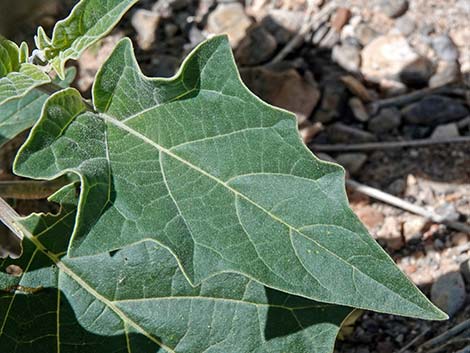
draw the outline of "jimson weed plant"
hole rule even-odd
[[[68,18],[56,24],[51,39],[39,28],[34,53],[3,38],[0,47],[0,144],[35,124],[14,162],[14,173],[31,179],[51,180],[67,174],[71,182],[48,198],[61,206],[57,214],[35,214],[20,219],[4,201],[0,203],[1,217],[22,243],[22,256],[0,260],[0,351],[32,353],[151,352],[262,352],[331,353],[341,324],[357,308],[437,321],[447,318],[405,276],[369,234],[348,206],[344,185],[344,170],[336,165],[318,160],[300,141],[294,114],[268,105],[249,92],[240,79],[226,36],[217,36],[199,45],[186,59],[177,74],[171,79],[149,78],[141,74],[130,39],[122,39],[96,75],[91,101],[84,100],[76,89],[66,88],[75,74],[65,70],[65,64],[109,32],[136,0],[80,0]],[[59,76],[54,83],[49,77],[52,70]]]

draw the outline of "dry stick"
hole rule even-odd
[[[421,345],[420,345],[419,349],[427,349],[448,341],[449,339],[454,337],[458,335],[462,332],[468,329],[470,329],[470,319],[468,319],[455,326],[449,330],[438,336],[432,339],[425,342]]]
[[[270,64],[277,63],[281,61],[293,50],[303,41],[304,37],[315,25],[315,24],[320,22],[323,18],[327,17],[337,8],[337,4],[333,1],[323,7],[318,13],[313,16],[308,21],[308,16],[310,15],[310,11],[307,12],[306,20],[299,31],[286,45],[269,63]]]
[[[453,87],[445,87],[430,88],[426,88],[409,93],[394,97],[384,99],[373,102],[369,104],[369,108],[372,114],[375,114],[379,109],[392,106],[402,106],[416,101],[430,94],[460,95],[465,95],[466,90]]]
[[[470,339],[460,339],[456,338],[449,341],[445,342],[441,345],[437,347],[427,351],[424,353],[444,353],[449,352],[449,348],[453,347],[458,344],[459,345],[466,344],[466,345],[470,344]],[[465,352],[465,351],[466,350],[462,351]]]
[[[14,209],[4,200],[0,196],[0,223],[3,223],[12,232],[4,232],[0,233],[0,258],[5,258],[9,256],[14,259],[19,258],[22,252],[22,243],[23,235],[20,230],[19,226],[17,226],[17,219],[20,217]]]
[[[441,139],[424,139],[404,141],[379,142],[352,144],[314,144],[309,146],[315,151],[324,152],[354,151],[376,150],[401,148],[406,147],[421,147],[439,144],[460,143],[466,143],[470,142],[470,136],[460,136],[462,137],[457,137]]]
[[[431,329],[432,328],[427,327],[417,336],[414,338],[401,349],[396,353],[403,353],[408,350],[408,349],[416,344],[426,336]]]
[[[446,225],[449,227],[459,231],[470,233],[470,226],[461,222],[452,221],[442,216],[437,214],[433,211],[414,204],[377,189],[359,183],[353,180],[349,179],[345,183],[354,190],[369,196],[378,200],[389,204],[407,211],[421,216],[434,222]]]
[[[17,225],[17,219],[21,217],[18,214],[4,199],[0,197],[0,221],[12,231],[20,240],[23,239],[23,235],[19,229]]]
[[[58,179],[50,181],[21,180],[7,181],[0,181],[0,197],[6,198],[30,200],[43,199],[49,197],[53,193],[70,182],[70,178],[63,177]]]

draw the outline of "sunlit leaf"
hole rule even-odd
[[[0,263],[0,352],[48,352],[102,353],[109,352],[221,352],[272,352],[323,353],[332,352],[335,339],[342,321],[352,310],[348,308],[319,303],[272,290],[238,274],[220,274],[205,281],[198,287],[192,287],[181,272],[177,262],[168,250],[152,242],[144,242],[130,246],[116,252],[70,259],[64,255],[76,214],[75,186],[71,185],[58,192],[52,199],[63,204],[59,215],[34,215],[22,221],[25,236],[23,257],[18,260],[6,260]]]
[[[50,179],[68,171],[78,174],[82,180],[78,217],[68,252],[70,257],[91,256],[145,242],[168,248],[177,258],[188,281],[196,285],[221,272],[236,272],[272,288],[319,301],[426,319],[443,319],[447,316],[438,309],[413,285],[369,234],[348,206],[344,185],[344,170],[337,165],[320,161],[312,155],[300,139],[294,115],[266,104],[249,92],[240,80],[227,38],[221,35],[203,43],[186,60],[178,75],[171,79],[149,79],[142,75],[134,58],[130,41],[126,39],[120,42],[97,76],[93,92],[96,113],[88,111],[77,90],[68,89],[52,96],[46,103],[43,115],[20,152],[15,164],[15,172],[28,177]]]
[[[23,97],[10,100],[0,106],[0,147],[23,131],[31,127],[39,118],[41,114],[42,107],[48,96],[48,95],[37,90],[33,90]],[[67,70],[65,81],[55,80],[55,83],[64,88],[69,86],[74,79],[76,74],[76,69],[72,67]]]
[[[121,18],[138,0],[81,0],[74,8],[68,17],[55,25],[53,32],[52,39],[49,39],[42,28],[39,28],[36,38],[36,46],[41,50],[57,72],[61,78],[64,76],[65,63],[71,59],[78,59],[81,53],[87,48],[111,31]]]

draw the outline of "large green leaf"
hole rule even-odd
[[[138,0],[81,0],[74,8],[69,16],[55,25],[53,32],[52,39],[49,39],[42,28],[39,28],[36,38],[36,44],[38,48],[43,51],[45,56],[50,62],[61,78],[64,76],[64,70],[66,61],[70,59],[78,59],[83,51],[112,30],[113,28],[130,7],[134,5]]]
[[[170,252],[153,242],[144,242],[129,246],[117,252],[71,259],[63,256],[75,219],[75,187],[71,185],[61,190],[52,199],[62,203],[61,213],[56,216],[33,215],[21,222],[25,236],[24,253],[20,260],[6,260],[0,263],[0,289],[4,290],[0,297],[0,352],[34,353],[72,352],[76,353],[135,352],[147,353],[160,351],[192,353],[197,352],[297,352],[332,352],[335,339],[342,321],[351,312],[349,308],[318,303],[272,290],[238,274],[221,274],[204,281],[199,287],[192,287],[186,280]]]
[[[48,95],[37,90],[33,90],[23,97],[13,99],[1,105],[0,106],[0,147],[5,143],[13,138],[23,131],[31,127],[40,117],[43,104],[47,100]],[[74,79],[76,74],[76,69],[72,67],[67,70],[65,80],[61,81],[57,78],[54,82],[64,88],[69,86]]]
[[[35,88],[46,83],[50,82],[50,78],[43,72],[35,66],[26,62],[28,53],[27,45],[23,43],[20,49],[14,42],[0,37],[0,105],[10,100],[22,97]]]
[[[53,96],[47,101],[43,115],[20,152],[15,164],[15,172],[26,177],[52,179],[68,170],[80,174],[82,185],[77,222],[68,252],[71,257],[92,255],[147,241],[166,247],[175,255],[189,281],[195,284],[221,272],[238,272],[272,288],[320,301],[427,319],[443,319],[447,316],[431,304],[406,277],[368,233],[349,208],[344,187],[344,170],[337,165],[320,161],[305,147],[299,136],[294,115],[266,104],[249,92],[240,80],[226,37],[220,36],[203,43],[186,60],[178,75],[171,79],[149,79],[142,75],[133,56],[131,42],[126,39],[120,42],[97,76],[93,92],[94,105],[99,113],[88,112],[77,91],[69,89]]]

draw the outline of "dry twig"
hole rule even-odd
[[[412,347],[425,338],[425,337],[429,332],[432,329],[428,327],[425,329],[402,348],[396,353],[403,353]]]
[[[315,151],[329,152],[352,151],[380,150],[385,149],[392,149],[408,147],[420,147],[440,144],[461,143],[470,143],[470,136],[462,136],[458,137],[441,139],[424,139],[404,141],[380,142],[353,144],[314,144],[309,146]]]
[[[56,191],[70,182],[70,181],[66,176],[58,179],[50,181],[23,180],[5,181],[0,181],[0,197],[7,199],[24,199],[28,200],[43,199],[48,197]]]
[[[23,236],[17,225],[17,219],[20,217],[17,213],[5,200],[0,197],[0,222],[4,224],[11,232],[0,232],[0,258],[4,258],[8,256],[14,258],[18,258],[21,254],[21,244]]]
[[[437,214],[433,211],[424,208],[377,189],[366,185],[361,184],[353,180],[349,179],[345,181],[347,185],[354,190],[383,202],[384,202],[412,213],[419,215],[433,222],[443,224],[453,229],[464,232],[470,233],[470,226],[464,223],[450,220],[442,216]]]
[[[277,63],[281,61],[304,40],[304,37],[309,31],[314,30],[315,25],[319,23],[326,18],[328,18],[335,9],[336,9],[337,5],[335,1],[331,1],[322,8],[319,12],[314,15],[310,17],[312,6],[309,6],[307,12],[305,21],[298,33],[293,37],[277,55],[270,61],[268,65]],[[313,4],[313,0],[309,3]]]
[[[431,94],[457,95],[464,96],[465,94],[465,90],[460,88],[450,87],[442,86],[444,87],[430,88],[426,88],[408,93],[394,97],[384,99],[375,101],[369,104],[369,109],[371,114],[375,114],[382,108],[393,106],[403,106],[412,103],[421,99]]]
[[[432,348],[441,344],[447,342],[452,338],[458,335],[464,331],[470,329],[470,319],[468,319],[446,331],[440,335],[427,341],[420,345],[419,350],[423,350]]]

